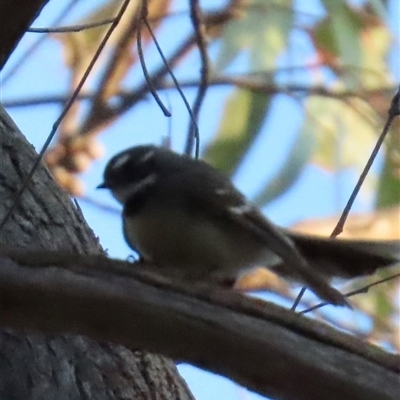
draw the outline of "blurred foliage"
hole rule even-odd
[[[336,169],[346,168],[354,166],[363,167],[366,161],[366,155],[369,155],[376,141],[376,134],[381,127],[380,120],[375,114],[369,105],[361,100],[355,98],[343,100],[335,99],[325,99],[322,103],[317,97],[311,97],[305,106],[306,116],[304,124],[301,128],[301,132],[306,132],[314,137],[317,143],[315,150],[311,156],[313,162],[328,170],[333,171]]]
[[[249,57],[249,71],[263,71],[267,69],[275,68],[277,59],[288,43],[288,37],[293,26],[294,16],[291,0],[253,0],[243,8],[243,12],[239,18],[231,20],[225,27],[220,39],[222,40],[219,54],[217,58],[215,68],[218,70],[224,69],[243,51],[247,52]]]
[[[230,175],[236,172],[244,157],[264,130],[265,123],[270,117],[271,105],[276,95],[284,94],[296,101],[303,114],[303,122],[299,129],[298,136],[277,174],[259,190],[254,199],[261,207],[276,199],[294,184],[307,164],[313,163],[333,173],[345,168],[354,168],[361,171],[382,128],[395,86],[388,64],[388,52],[395,43],[388,28],[386,3],[378,0],[368,1],[357,7],[352,2],[343,0],[321,0],[322,13],[314,15],[302,15],[301,11],[295,11],[293,0],[231,0],[225,7],[205,14],[204,22],[211,44],[216,43],[219,51],[210,58],[213,63],[210,79],[231,76],[227,71],[241,59],[241,76],[247,78],[247,83],[235,89],[226,100],[222,118],[213,138],[205,147],[204,158]],[[70,180],[76,180],[75,174],[87,168],[93,158],[90,154],[100,155],[101,151],[90,151],[91,145],[73,145],[78,136],[90,137],[90,143],[98,147],[93,137],[136,104],[148,91],[145,80],[134,88],[127,87],[127,76],[139,63],[136,46],[138,23],[139,1],[131,1],[123,19],[111,37],[86,88],[95,92],[88,108],[77,103],[64,121],[59,134],[59,142],[48,152],[47,160],[58,176],[71,174]],[[71,77],[71,91],[76,84],[109,26],[105,25],[97,28],[58,35]],[[370,175],[368,179],[379,182],[376,205],[380,207],[397,204],[400,200],[397,154],[393,147],[388,147],[381,175],[377,176]],[[148,19],[155,34],[167,20],[173,1],[150,0],[148,4]],[[111,0],[102,3],[74,24],[85,24],[109,18],[117,12],[121,1]],[[184,65],[185,56],[196,50],[194,43],[182,36],[181,45],[174,55],[165,55],[171,66]],[[303,57],[300,66],[296,38],[298,34],[315,50],[312,56]],[[168,77],[165,69],[160,74],[149,77],[155,84],[162,87]],[[143,29],[143,50],[151,44],[151,38],[147,29]],[[77,147],[89,149],[84,153],[74,154]],[[67,188],[75,194],[72,185]],[[388,138],[393,143],[399,140]]]
[[[224,115],[214,139],[204,152],[204,158],[217,168],[231,175],[235,173],[236,169],[247,152],[249,147],[260,133],[270,102],[270,98],[260,93],[256,93],[242,90],[237,90],[228,99],[225,106]]]
[[[384,164],[379,180],[376,203],[377,208],[389,207],[400,203],[400,124],[398,119],[394,121],[392,133],[388,139],[387,150],[385,156]]]
[[[292,146],[289,153],[282,166],[268,184],[259,191],[254,198],[254,202],[261,207],[267,204],[277,198],[293,185],[293,184],[300,175],[304,166],[308,163],[312,154],[314,153],[316,145],[316,140],[311,130],[302,129],[299,133],[295,142]]]

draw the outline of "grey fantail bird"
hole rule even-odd
[[[338,240],[291,233],[273,224],[233,186],[228,177],[206,163],[156,146],[146,145],[131,148],[116,155],[109,162],[104,173],[104,182],[98,187],[110,189],[115,198],[123,204],[123,226],[125,239],[131,247],[139,253],[144,260],[155,264],[186,280],[203,281],[213,281],[236,276],[242,271],[258,266],[266,266],[285,276],[296,280],[309,287],[322,299],[336,305],[347,305],[346,298],[328,283],[331,277],[349,278],[372,273],[378,268],[397,262],[400,258],[400,241],[387,242]]]

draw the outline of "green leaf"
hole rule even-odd
[[[368,0],[368,3],[376,14],[383,20],[387,20],[388,18],[388,13],[386,8],[384,4],[381,0]]]
[[[221,122],[216,136],[212,142],[204,152],[204,158],[214,166],[219,169],[230,175],[234,173],[243,156],[259,133],[265,118],[270,102],[270,97],[263,94],[244,90],[236,90],[229,98],[226,104],[223,118]]]
[[[374,110],[367,104],[361,100],[355,98],[349,99],[345,102],[343,100],[312,97],[305,102],[306,117],[301,130],[305,130],[314,136],[316,140],[316,144],[315,151],[313,155],[313,161],[319,165],[331,171],[346,167],[356,167],[360,170],[364,166],[369,155],[376,141],[376,132],[379,132],[380,121]]]
[[[330,16],[321,24],[320,30],[316,29],[316,41],[325,45],[326,49],[330,51],[340,59],[342,64],[346,66],[358,67],[361,65],[362,57],[361,35],[363,26],[361,16],[344,1],[323,0],[323,3]],[[359,86],[359,79],[354,70],[349,73],[344,73],[343,78],[348,89],[357,89]],[[331,44],[326,40],[330,38]],[[324,36],[318,39],[318,35]],[[327,24],[326,28],[323,24]]]
[[[216,70],[221,70],[225,68],[243,51],[249,51],[249,55],[251,71],[262,71],[275,67],[277,57],[284,49],[293,24],[294,13],[292,7],[292,0],[273,0],[269,1],[261,0],[255,0],[249,3],[241,18],[233,19],[227,24],[221,37],[222,41],[221,48],[216,61]]]
[[[376,24],[365,30],[363,37],[363,57],[361,67],[358,72],[360,81],[365,88],[371,89],[380,88],[383,86],[388,86],[392,84],[392,80],[391,73],[388,67],[387,58],[391,43],[391,34],[385,25]]]
[[[328,17],[323,20],[310,33],[320,58],[326,65],[330,66],[343,81],[347,89],[353,90],[378,88],[382,85],[391,85],[391,75],[386,62],[392,39],[385,20],[381,18],[382,13],[374,12],[365,8],[352,8],[343,1],[333,1],[325,0],[324,3],[329,13]]]
[[[400,203],[400,186],[399,163],[395,164],[395,160],[396,152],[398,158],[398,152],[397,147],[392,147],[389,145],[386,152],[384,164],[382,172],[379,178],[378,191],[377,190],[376,208],[384,208],[392,206]]]
[[[379,287],[374,287],[374,296],[376,311],[376,315],[385,320],[389,319],[392,314],[393,316],[394,307],[394,303],[389,297],[387,292],[387,288]],[[391,274],[385,271],[384,278]]]
[[[254,202],[260,207],[264,206],[284,193],[288,189],[289,189],[298,178],[304,167],[308,162],[313,152],[315,145],[315,138],[306,130],[302,130],[298,136],[289,153],[284,165],[266,187],[255,196]]]

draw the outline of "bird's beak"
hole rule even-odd
[[[108,188],[108,185],[104,182],[100,184],[95,188],[97,189],[101,189]]]

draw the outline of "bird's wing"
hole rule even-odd
[[[207,212],[211,213],[210,217],[226,218],[238,225],[238,227],[252,233],[257,240],[264,244],[266,248],[279,256],[289,268],[293,270],[293,275],[314,290],[321,298],[334,304],[341,305],[348,304],[344,296],[326,282],[322,275],[314,272],[300,253],[290,238],[279,228],[265,218],[257,207],[253,205],[223,176],[214,176],[215,180],[210,184],[209,175],[201,169],[197,171],[190,171],[191,179],[186,179],[180,174],[176,175],[175,179],[182,179],[187,183],[186,190],[182,193],[189,207],[200,208],[201,213]]]

